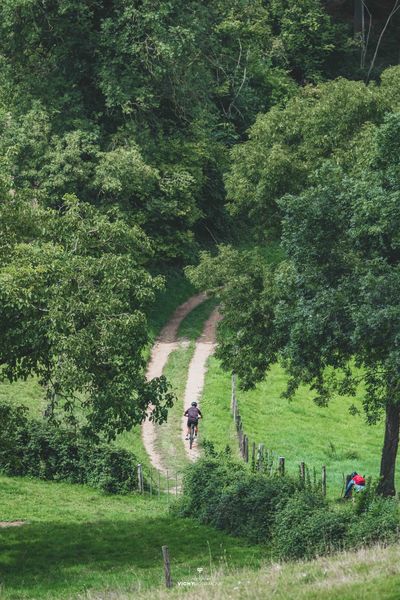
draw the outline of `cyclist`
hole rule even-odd
[[[202,418],[202,414],[197,406],[197,402],[194,401],[189,408],[185,411],[184,416],[188,416],[187,425],[187,429],[186,440],[189,440],[191,425],[193,424],[195,427],[195,437],[197,437],[198,431],[198,423],[199,417]]]

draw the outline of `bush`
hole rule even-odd
[[[253,542],[264,543],[271,540],[273,552],[281,559],[308,559],[347,547],[363,545],[378,541],[391,541],[399,536],[399,505],[396,500],[377,497],[369,480],[365,492],[358,494],[356,503],[347,503],[334,506],[321,496],[319,482],[310,483],[308,475],[306,481],[262,473],[251,473],[245,464],[233,461],[229,453],[217,454],[212,448],[208,448],[207,455],[188,468],[185,475],[183,497],[174,507],[181,516],[188,516],[232,534],[245,537]]]
[[[228,486],[220,497],[220,500],[216,506],[211,523],[212,524],[233,534],[245,537],[253,542],[265,542],[270,538],[277,511],[293,494],[297,488],[296,482],[287,477],[268,476],[255,474],[246,474],[244,477]]]
[[[212,523],[221,496],[226,488],[234,482],[244,476],[245,472],[245,468],[243,464],[235,463],[224,456],[218,458],[206,456],[197,461],[187,469],[184,477],[183,486],[184,493],[182,500],[177,506],[177,512],[183,516],[189,516],[197,519],[203,523]]]
[[[34,420],[27,419],[25,410],[21,407],[12,407],[4,403],[0,403],[0,413],[2,428],[0,439],[0,469],[4,474],[12,476],[29,476],[47,480],[64,481],[71,483],[84,483],[108,493],[127,493],[137,488],[136,468],[137,460],[133,454],[108,444],[91,443],[84,439],[79,433]]]
[[[286,477],[271,476],[250,473],[243,463],[237,463],[231,459],[229,453],[216,456],[207,456],[189,467],[184,478],[184,494],[176,509],[180,515],[193,517],[204,523],[209,524],[235,535],[243,536],[252,541],[261,542],[267,541],[270,536],[278,506],[282,506],[284,502],[290,498],[299,486],[298,482]]]
[[[86,470],[86,483],[103,491],[110,494],[125,494],[137,488],[137,480],[136,471],[137,461],[134,455],[126,450],[114,448],[115,447],[102,445],[92,448],[87,448],[87,453],[85,458]]]
[[[346,542],[349,547],[356,547],[362,545],[367,545],[378,541],[386,543],[399,539],[399,528],[400,524],[399,517],[399,504],[397,500],[393,498],[374,497],[364,512],[361,513],[351,524],[347,532],[346,538]]]
[[[343,546],[347,527],[351,518],[350,512],[346,510],[334,511],[330,509],[327,503],[320,495],[306,491],[300,491],[295,494],[278,513],[274,530],[274,543],[278,556],[283,559],[293,559],[310,558],[336,550]]]

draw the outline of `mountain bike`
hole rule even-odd
[[[192,449],[194,437],[195,437],[195,427],[194,423],[191,423],[190,428],[189,441],[189,445],[190,449]]]

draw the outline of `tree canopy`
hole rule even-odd
[[[362,78],[376,79],[399,51],[387,42],[399,28],[396,15],[386,24],[384,11],[372,20],[370,49],[357,36],[345,10],[330,14],[328,3],[312,0],[302,2],[250,0],[185,1],[121,0],[4,0],[0,6],[0,329],[0,375],[11,379],[36,374],[47,391],[49,417],[60,419],[62,407],[73,424],[83,411],[87,428],[109,436],[142,420],[151,401],[156,408],[154,418],[163,419],[171,399],[165,380],[144,381],[144,359],[148,330],[146,314],[163,283],[158,275],[166,265],[183,265],[197,260],[199,248],[240,236],[243,220],[264,237],[283,235],[284,250],[289,257],[291,228],[289,194],[305,205],[304,195],[318,188],[325,177],[332,197],[340,173],[379,195],[393,176],[394,165],[379,166],[384,159],[364,152],[364,147],[375,148],[385,118],[398,104],[398,72],[385,71],[381,85],[363,85]],[[263,259],[239,258],[226,248],[219,259],[234,272],[235,263],[242,264],[242,289],[254,287],[261,296],[240,315],[224,323],[226,346],[220,349],[227,366],[238,348],[236,326],[249,359],[241,374],[248,384],[259,376],[284,342],[265,353],[263,341],[274,327],[276,297],[266,292]],[[244,292],[232,288],[231,306],[242,301]],[[370,70],[367,63],[377,40],[380,46]],[[277,294],[274,272],[268,278],[271,293]],[[378,179],[366,181],[365,170],[373,171]],[[257,319],[262,306],[268,322]],[[360,68],[360,50],[365,60]]]
[[[261,254],[222,248],[217,259],[204,252],[200,266],[188,272],[198,285],[210,287],[220,294],[225,318],[218,352],[226,368],[231,368],[240,375],[244,386],[250,386],[264,377],[273,362],[282,361],[290,376],[286,395],[290,398],[301,383],[310,384],[317,402],[325,405],[333,393],[354,394],[360,381],[365,386],[364,405],[368,421],[374,422],[386,413],[386,428],[381,467],[381,492],[394,495],[394,472],[399,434],[400,407],[399,384],[399,261],[398,222],[400,201],[399,152],[400,115],[393,99],[400,75],[396,68],[384,73],[381,87],[371,86],[361,94],[361,84],[339,80],[322,86],[311,96],[312,90],[300,96],[298,118],[293,126],[293,101],[281,113],[279,132],[270,125],[278,111],[260,118],[256,126],[260,151],[259,163],[253,162],[253,172],[244,170],[237,158],[249,144],[249,153],[256,152],[254,136],[235,153],[230,185],[239,202],[243,197],[234,182],[239,173],[246,173],[241,184],[257,191],[246,195],[246,203],[253,196],[253,215],[265,214],[264,224],[280,215],[282,260],[268,264]],[[275,170],[271,169],[269,159],[274,150],[269,142],[275,135],[292,159],[284,162],[293,166],[293,176],[286,181],[283,167],[274,189],[268,185],[271,178],[275,186]],[[341,97],[344,89],[348,98],[345,112],[341,103],[331,101]]]

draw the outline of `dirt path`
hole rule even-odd
[[[22,526],[26,524],[26,521],[18,520],[16,521],[0,521],[0,528],[18,527]]]
[[[216,342],[216,329],[218,321],[222,318],[216,308],[205,323],[202,335],[197,339],[194,353],[190,363],[184,399],[184,405],[186,409],[193,401],[197,401],[200,405],[199,401],[203,390],[208,358],[214,353]],[[182,437],[186,451],[190,460],[195,461],[200,455],[196,441],[190,451],[188,441],[185,441],[187,419],[183,416],[182,423]]]
[[[177,333],[181,322],[192,310],[206,300],[206,295],[202,293],[193,297],[178,307],[168,323],[162,330],[152,350],[146,376],[148,380],[161,376],[171,352],[179,347],[179,343],[177,340]],[[150,458],[152,465],[161,472],[166,473],[161,457],[155,449],[156,427],[148,418],[142,425],[142,437],[144,446]]]

